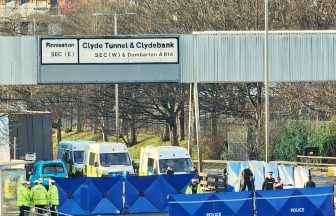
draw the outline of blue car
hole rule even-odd
[[[29,179],[31,187],[32,185],[33,187],[35,179],[36,180],[40,180],[38,179],[42,178],[44,187],[45,186],[49,186],[49,179],[54,178],[67,178],[68,176],[65,164],[61,161],[57,161],[52,160],[54,161],[41,161],[37,162],[34,164],[32,172]]]

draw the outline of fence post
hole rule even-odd
[[[253,216],[256,216],[257,215],[256,204],[256,192],[254,188],[253,187],[252,194],[252,204],[253,212]]]
[[[122,214],[128,214],[128,207],[126,203],[126,175],[123,175],[122,177],[123,181],[122,186],[122,205],[123,209],[122,210]]]

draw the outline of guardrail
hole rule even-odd
[[[323,177],[332,176],[336,176],[336,164],[322,163],[318,163],[302,162],[298,162],[280,161],[272,161],[279,164],[297,166],[304,166],[309,168],[312,176],[318,176]]]

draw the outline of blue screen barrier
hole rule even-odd
[[[169,215],[173,216],[177,215],[182,216],[207,215],[223,215],[228,216],[249,215],[253,215],[253,210],[252,191],[246,191],[244,192],[238,192],[216,193],[192,194],[185,194],[171,195],[169,198]]]
[[[55,179],[59,192],[60,201],[59,212],[75,215],[105,215],[128,213],[156,213],[168,211],[168,203],[167,196],[171,194],[177,194],[184,193],[191,179],[196,177],[194,174],[187,174],[183,175],[164,175],[142,176],[129,176],[125,177],[121,176],[98,178],[59,178]]]
[[[308,188],[298,189],[279,190],[271,191],[256,191],[256,209],[257,215],[267,215],[271,216],[286,215],[319,216],[330,215],[330,216],[334,215],[333,204],[334,200],[334,194],[332,185],[327,187]]]

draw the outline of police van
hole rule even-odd
[[[140,157],[139,174],[141,176],[157,174],[165,174],[168,166],[172,166],[175,174],[185,174],[190,172],[193,166],[191,158],[188,152],[185,148],[172,146],[149,146],[141,149]]]
[[[120,175],[124,173],[130,174],[134,174],[134,170],[130,156],[127,148],[125,144],[119,143],[109,143],[105,142],[103,143],[91,143],[86,146],[84,157],[84,175],[88,177],[100,177]]]
[[[87,144],[93,143],[95,143],[91,141],[75,140],[71,141],[69,140],[64,140],[66,141],[61,141],[58,145],[58,154],[57,159],[62,160],[65,164],[70,176],[82,176],[83,174],[83,164],[84,152]]]

